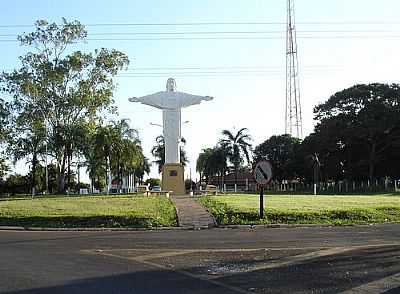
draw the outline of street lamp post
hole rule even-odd
[[[313,189],[314,195],[317,195],[318,176],[318,174],[320,166],[320,163],[317,152],[313,155],[314,167],[313,165],[314,182]]]
[[[77,175],[78,185],[78,194],[80,194],[80,157],[78,153],[77,171]]]

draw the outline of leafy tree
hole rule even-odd
[[[204,176],[208,184],[209,178],[213,176],[218,176],[222,177],[226,173],[227,169],[227,155],[224,149],[218,146],[216,147],[203,149],[198,158],[196,164],[196,170],[200,175],[200,181]]]
[[[34,195],[37,187],[37,183],[36,170],[39,164],[39,156],[45,152],[44,142],[45,140],[44,128],[43,130],[40,120],[36,120],[36,118],[31,118],[27,119],[26,113],[23,117],[19,117],[16,121],[14,130],[12,131],[13,137],[10,141],[10,148],[12,155],[13,153],[14,161],[15,162],[19,160],[26,159],[31,168],[30,173],[30,184],[32,195]]]
[[[24,194],[28,193],[28,191],[27,187],[29,187],[29,179],[25,176],[24,176],[17,174],[12,174],[8,176],[3,184],[3,188],[2,188],[5,193],[10,193],[11,195],[20,194]]]
[[[49,194],[51,194],[57,192],[57,166],[54,164],[48,164],[48,174]],[[36,182],[38,187],[38,191],[42,192],[46,190],[46,179],[45,166],[41,165],[37,165],[36,176]],[[30,174],[26,175],[30,178],[31,176]],[[73,181],[73,176],[72,179]]]
[[[9,106],[4,100],[0,98],[0,142],[3,142],[7,137],[8,132],[9,114]]]
[[[237,175],[238,171],[246,159],[247,164],[250,164],[251,146],[252,146],[250,142],[252,140],[247,128],[242,128],[235,134],[228,130],[223,130],[222,133],[223,138],[219,140],[219,144],[223,150],[225,150],[227,157],[229,161],[233,166],[234,171],[235,175],[235,184],[237,181]]]
[[[145,185],[149,185],[151,188],[155,186],[161,186],[161,180],[157,178],[148,178],[144,183]]]
[[[196,162],[196,171],[199,173],[200,177],[200,183],[205,175],[207,181],[208,183],[208,176],[207,169],[207,165],[210,159],[211,155],[211,148],[206,148],[208,149],[203,149],[200,153]]]
[[[156,145],[153,146],[151,151],[152,155],[157,159],[154,162],[158,165],[158,169],[159,173],[161,173],[163,165],[165,164],[165,142],[164,137],[161,135],[156,137]],[[183,166],[187,166],[188,160],[186,152],[182,146],[180,148],[180,161]],[[181,142],[185,145],[186,141],[184,138],[181,138]]]
[[[144,157],[143,156],[143,160],[139,163],[139,166],[135,169],[134,174],[135,178],[137,178],[139,184],[142,184],[143,182],[144,175],[150,173],[150,164],[148,158]]]
[[[2,73],[1,80],[4,90],[13,97],[13,110],[18,118],[41,117],[48,125],[48,132],[51,152],[55,159],[58,167],[58,192],[65,192],[65,180],[67,173],[68,160],[73,152],[69,137],[74,125],[97,120],[99,112],[107,110],[112,111],[112,97],[115,86],[113,78],[119,71],[128,65],[128,59],[126,55],[114,49],[110,50],[103,48],[92,53],[86,53],[79,51],[72,52],[71,47],[74,43],[84,40],[88,33],[78,21],[69,22],[64,19],[60,25],[42,20],[36,22],[36,31],[17,37],[22,46],[30,46],[33,50],[20,58],[21,67],[10,73]]]
[[[301,143],[299,139],[286,134],[287,135],[272,136],[267,140],[255,147],[254,153],[256,162],[262,159],[268,159],[271,163],[273,167],[274,173],[274,178],[279,180],[288,179],[296,177],[295,159],[297,150],[299,149]]]
[[[400,85],[396,84],[391,85],[375,83],[367,85],[357,85],[339,92],[330,97],[328,101],[319,105],[314,109],[315,119],[319,121],[319,125],[315,129],[321,134],[330,134],[329,145],[331,149],[339,148],[342,156],[346,158],[347,162],[347,167],[365,166],[368,171],[368,176],[371,181],[376,177],[376,166],[382,163],[386,152],[393,146],[400,143]]]
[[[6,175],[9,170],[9,168],[7,164],[5,159],[4,158],[0,158],[0,180]]]
[[[114,122],[112,128],[111,128],[113,140],[111,147],[111,155],[110,159],[111,169],[112,173],[117,176],[120,185],[122,185],[122,177],[130,174],[134,174],[135,169],[139,168],[141,164],[144,160],[144,157],[141,146],[141,143],[138,137],[138,131],[130,127],[127,120],[121,120],[117,122]]]
[[[109,180],[107,175],[110,169],[110,162],[112,138],[110,126],[104,126],[98,125],[93,133],[90,137],[87,145],[83,152],[86,160],[85,163],[89,176],[91,180],[92,186],[98,189],[104,188],[107,184]]]
[[[109,125],[97,127],[89,142],[84,152],[86,159],[86,163],[93,185],[96,179],[99,183],[101,178],[105,178],[107,183],[109,184],[108,176],[110,172],[116,177],[119,184],[122,185],[122,177],[132,174],[140,174],[142,178],[144,174],[148,169],[147,162],[144,156],[138,134],[136,130],[131,128],[127,120],[113,121]]]
[[[3,151],[4,143],[6,143],[8,139],[9,129],[8,130],[9,120],[9,106],[4,100],[0,98],[0,180],[4,177],[8,170],[8,166],[6,162],[6,157]]]

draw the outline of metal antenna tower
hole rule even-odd
[[[294,0],[287,0],[287,22],[286,45],[286,96],[285,119],[285,133],[294,136],[298,138],[302,138],[302,116],[300,96],[299,77],[298,65],[297,44],[295,21],[295,15]]]

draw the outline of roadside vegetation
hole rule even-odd
[[[38,197],[33,199],[26,197],[0,199],[0,226],[44,227],[56,227],[60,228],[67,227],[71,228],[94,227],[116,228],[123,227],[143,227],[147,228],[154,227],[177,226],[175,209],[169,199],[161,197],[129,196],[78,196],[68,197],[58,196],[54,197],[48,196],[46,197]]]
[[[199,200],[214,216],[219,224],[225,225],[234,224],[324,224],[343,225],[400,222],[400,194],[382,194],[378,195],[326,196],[290,195],[269,195],[264,197],[264,209],[265,219],[260,221],[259,214],[259,195],[237,195],[209,196],[203,197]]]

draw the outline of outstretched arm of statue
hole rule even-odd
[[[153,94],[140,97],[134,97],[127,99],[131,102],[139,102],[143,104],[155,107],[161,109],[163,109],[163,96],[165,95],[164,92],[158,92]]]
[[[187,107],[193,105],[200,104],[202,100],[203,101],[208,101],[213,100],[213,97],[207,96],[201,96],[189,94],[181,92],[176,92],[176,96],[180,107]]]

